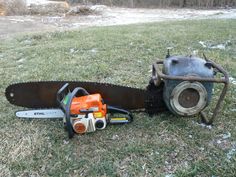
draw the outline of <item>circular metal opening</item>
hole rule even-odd
[[[190,88],[186,88],[188,89],[183,90],[180,94],[178,98],[179,103],[182,107],[186,108],[190,108],[196,106],[198,103],[200,99],[200,95],[198,91],[196,89]]]
[[[173,90],[171,94],[170,101],[170,103],[171,107],[176,114],[183,116],[189,116],[197,114],[204,109],[207,104],[207,92],[204,86],[199,82],[194,82],[184,81],[177,85]]]

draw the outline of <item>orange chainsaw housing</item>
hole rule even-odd
[[[107,113],[107,108],[106,104],[103,104],[102,98],[100,94],[92,94],[90,95],[89,95],[78,97],[73,98],[70,110],[72,115],[84,114],[85,113],[81,113],[80,110],[89,110],[93,111],[94,117],[97,118],[105,117]]]

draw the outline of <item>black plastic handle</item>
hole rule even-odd
[[[67,83],[65,84],[61,87],[57,93],[57,102],[60,104],[67,95],[70,94],[75,93],[73,94],[76,94],[71,97],[77,96],[80,93],[82,93],[81,96],[89,95],[89,94],[84,88],[78,87],[74,89],[72,93],[70,92],[69,88],[69,84]]]
[[[107,105],[107,112],[112,114],[115,113],[125,114],[128,118],[128,121],[131,122],[133,121],[133,117],[131,113],[132,112],[130,112],[126,110],[111,106]]]
[[[89,93],[83,88],[79,87],[75,88],[71,93],[69,89],[69,85],[67,82],[66,84],[61,87],[61,88],[57,93],[57,100],[65,114],[66,124],[66,126],[68,133],[69,138],[72,138],[74,136],[74,132],[73,127],[71,121],[71,115],[70,111],[72,102],[74,97],[75,97],[80,94],[82,96],[89,95]],[[69,98],[66,103],[67,104],[63,103],[63,101],[66,96]]]

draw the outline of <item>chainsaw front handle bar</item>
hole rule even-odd
[[[128,116],[129,122],[132,122],[133,121],[133,117],[131,113],[132,112],[130,112],[126,110],[122,109],[107,105],[107,109],[108,113],[114,114],[112,113],[118,113],[123,114]]]
[[[159,65],[163,65],[163,61],[159,59],[153,64],[152,69],[152,79],[155,80],[161,79],[168,80],[177,80],[194,82],[195,81],[205,82],[222,83],[224,84],[224,87],[221,93],[213,113],[212,117],[209,119],[207,119],[207,117],[205,113],[204,112],[200,112],[202,118],[202,122],[208,125],[211,125],[217,116],[220,110],[220,108],[225,97],[229,86],[229,76],[228,74],[222,67],[211,60],[207,59],[204,55],[205,60],[210,63],[213,68],[214,69],[220,73],[223,74],[224,78],[206,78],[191,76],[170,76],[165,74],[160,70]]]
[[[61,107],[65,114],[66,123],[66,127],[68,132],[68,136],[70,139],[73,138],[74,134],[73,125],[72,127],[71,118],[71,114],[70,110],[73,99],[75,97],[80,93],[81,94],[82,92],[82,96],[89,95],[89,93],[83,88],[79,87],[75,88],[71,93],[68,88],[69,84],[67,83],[58,91],[57,96],[57,100],[59,103]],[[62,95],[63,97],[68,96],[66,104],[63,103]]]
[[[70,95],[71,93],[69,89],[69,83],[64,84],[62,87],[61,87],[57,93],[57,102],[61,104],[61,103],[65,97],[65,96],[69,94]],[[84,88],[78,87],[74,89],[74,90],[78,89],[77,90],[75,94],[75,96],[79,94],[80,93],[83,95],[81,96],[89,95],[89,94]]]

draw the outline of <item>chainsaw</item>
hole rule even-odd
[[[132,115],[129,111],[137,110],[147,112],[150,116],[165,111],[169,111],[178,116],[185,117],[190,117],[199,114],[203,123],[212,124],[219,112],[228,88],[229,82],[229,78],[227,73],[221,66],[210,60],[204,54],[202,58],[191,56],[171,56],[168,49],[168,53],[164,60],[157,60],[152,66],[152,72],[148,86],[144,89],[135,88],[105,83],[73,81],[54,81],[26,82],[9,85],[6,89],[5,94],[8,101],[12,104],[23,107],[36,109],[37,110],[20,111],[16,113],[16,117],[41,118],[62,118],[68,130],[70,139],[74,133],[79,133],[92,132],[98,129],[104,129],[108,123],[112,124],[119,123],[128,123],[132,121]],[[206,115],[204,111],[211,101],[213,93],[213,87],[216,83],[220,84],[224,84],[224,86],[212,114],[210,118]],[[122,115],[121,117],[108,118],[110,113],[118,113]],[[69,90],[73,90],[71,93]]]
[[[64,126],[68,133],[69,138],[72,138],[74,135],[74,133],[81,134],[92,132],[96,130],[101,130],[105,128],[109,124],[125,124],[131,122],[133,118],[132,114],[128,111],[111,106],[105,104],[100,94],[99,93],[93,94],[89,94],[85,89],[80,87],[76,87],[72,92],[69,89],[68,85],[70,84],[66,83],[58,90],[56,99],[58,104],[58,109],[41,109],[29,110],[17,111],[16,114],[17,117],[21,118],[56,119],[63,119]]]

